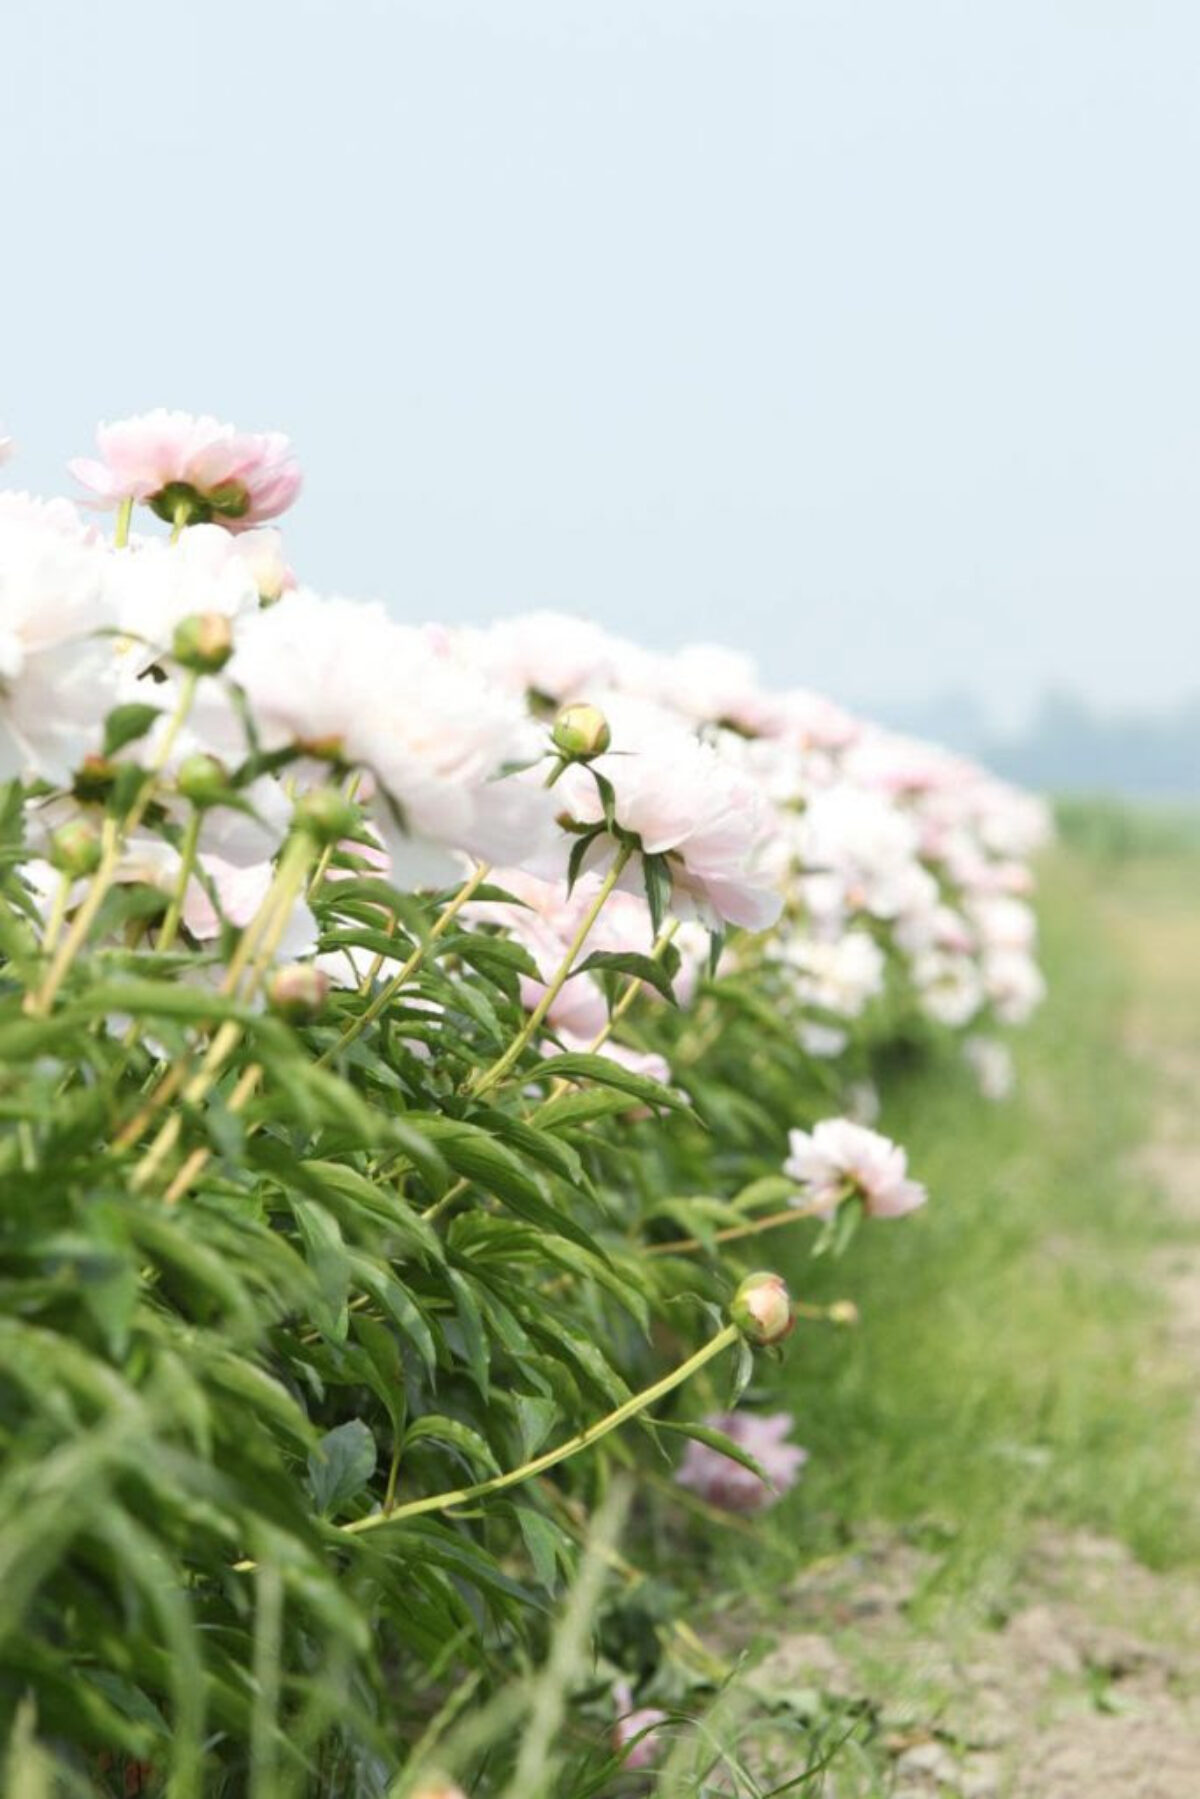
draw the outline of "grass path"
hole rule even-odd
[[[799,1716],[825,1715],[850,1738],[822,1781],[803,1789],[834,1799],[1187,1799],[1200,1790],[1200,1427],[1200,855],[1179,853],[1106,861],[1062,851],[1047,868],[1043,933],[1053,995],[1022,1053],[1022,1092],[1011,1105],[987,1106],[955,1068],[915,1076],[883,1123],[908,1144],[935,1197],[925,1216],[863,1234],[841,1267],[793,1259],[795,1288],[818,1299],[851,1292],[864,1303],[859,1332],[814,1334],[796,1344],[779,1384],[814,1458],[804,1485],[768,1517],[765,1563],[713,1538],[714,1578],[741,1593],[712,1629],[722,1646],[762,1654],[754,1684]],[[795,1771],[796,1731],[783,1722],[760,1751],[781,1780]]]

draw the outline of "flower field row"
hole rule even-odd
[[[301,486],[288,442],[165,411],[100,429],[96,457],[72,463],[82,503],[0,489],[0,748],[3,765],[0,1314],[0,1690],[17,1754],[64,1792],[210,1794],[599,1793],[651,1762],[696,1665],[669,1621],[633,1653],[615,1584],[564,1732],[538,1727],[549,1616],[615,1483],[636,1505],[754,1513],[777,1500],[805,1462],[790,1416],[762,1410],[754,1366],[793,1330],[851,1323],[854,1306],[808,1307],[769,1268],[779,1232],[841,1254],[859,1221],[911,1214],[927,1197],[899,1148],[873,1129],[889,1055],[952,1034],[993,1098],[1011,1081],[1005,1036],[1041,999],[1029,863],[1049,830],[1043,806],[961,759],[870,725],[808,690],[768,690],[743,656],[707,645],[662,655],[571,617],[541,613],[468,630],[400,623],[383,608],[298,586],[275,525]]]

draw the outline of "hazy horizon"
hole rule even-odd
[[[894,709],[968,689],[1003,723],[1018,720],[1045,689],[1067,688],[1108,711],[1169,707],[1197,691],[1200,660],[1200,256],[1189,223],[1199,144],[1200,10],[1179,0],[973,6],[794,0],[339,0],[217,0],[202,10],[15,0],[0,21],[7,258],[0,415],[21,446],[6,483],[67,489],[66,456],[87,451],[94,421],[166,403],[290,432],[307,472],[307,489],[286,527],[293,563],[317,587],[382,596],[404,616],[468,619],[544,605],[580,610],[653,643],[722,638],[757,655],[768,675]]]

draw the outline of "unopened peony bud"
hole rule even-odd
[[[299,800],[296,810],[297,822],[322,844],[336,844],[342,839],[354,835],[361,822],[361,810],[334,787],[312,789]]]
[[[209,755],[197,753],[186,758],[179,767],[176,784],[179,793],[198,809],[214,805],[229,795],[228,775],[220,762]]]
[[[98,833],[86,820],[78,819],[62,826],[50,837],[49,860],[56,870],[74,879],[83,878],[94,873],[101,859],[101,847]]]
[[[743,1278],[730,1305],[730,1317],[748,1340],[760,1347],[781,1342],[791,1331],[794,1325],[791,1303],[786,1285],[780,1276],[771,1272],[758,1272]]]
[[[563,707],[556,716],[552,730],[552,742],[561,754],[571,760],[588,760],[605,752],[611,744],[611,732],[603,713],[596,707],[587,703],[575,703]]]
[[[310,964],[297,963],[286,966],[275,972],[268,985],[268,1001],[274,1013],[293,1023],[304,1023],[316,1017],[323,1008],[330,990],[330,981],[327,975]]]
[[[409,1799],[468,1799],[462,1788],[452,1781],[435,1776],[432,1780],[425,1781],[412,1791]]]
[[[210,674],[218,672],[229,659],[233,648],[232,628],[229,618],[220,612],[188,615],[176,628],[173,641],[173,655],[180,664],[194,672]]]

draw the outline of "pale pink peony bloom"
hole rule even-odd
[[[98,427],[97,433],[98,459],[76,458],[68,464],[73,475],[91,492],[93,504],[112,508],[128,500],[148,503],[165,518],[173,519],[176,500],[184,500],[190,509],[188,523],[217,518],[228,530],[241,531],[279,515],[295,501],[302,479],[288,439],[281,433],[241,433],[211,417],[158,409],[149,413]]]
[[[795,1179],[801,1192],[792,1204],[808,1206],[832,1214],[845,1197],[859,1197],[868,1215],[883,1218],[904,1216],[927,1202],[925,1187],[907,1177],[907,1158],[903,1149],[886,1137],[845,1117],[820,1121],[811,1133],[796,1129],[789,1133],[790,1154],[784,1165],[784,1173]]]
[[[868,1003],[883,991],[885,967],[884,953],[868,932],[852,929],[830,939],[819,939],[797,931],[791,932],[776,947],[776,955],[792,971],[796,994],[806,1005],[847,1018],[858,1018]]]
[[[1000,949],[985,954],[982,969],[984,989],[997,1019],[1003,1024],[1018,1025],[1026,1023],[1045,997],[1046,983],[1038,967],[1028,951]]]
[[[999,1102],[1008,1098],[1014,1090],[1016,1078],[1012,1055],[1008,1045],[996,1039],[973,1035],[963,1042],[963,1057],[975,1076],[982,1096],[990,1101]]]
[[[631,1073],[647,1077],[663,1085],[670,1085],[672,1081],[671,1069],[665,1058],[657,1052],[639,1050],[609,1038],[594,1052],[622,1067]],[[562,1051],[569,1053],[587,1052],[591,1050],[596,1033],[576,1034],[561,1028],[558,1033]],[[648,1112],[631,1100],[631,1110],[639,1116],[649,1116]],[[549,1055],[556,1053],[554,1044],[547,1044],[544,1052]]]
[[[784,1412],[764,1415],[736,1412],[707,1416],[703,1422],[709,1428],[720,1431],[760,1463],[771,1484],[767,1486],[752,1472],[717,1450],[697,1441],[690,1441],[675,1477],[678,1483],[724,1511],[756,1514],[772,1507],[795,1483],[808,1458],[808,1451],[785,1440],[795,1425],[792,1414]]]
[[[0,516],[0,779],[39,777],[65,784],[89,751],[99,751],[102,720],[116,700],[111,651],[106,640],[97,635],[110,621],[104,593],[102,552],[67,535],[51,522]]]
[[[891,919],[923,902],[936,904],[936,885],[917,861],[918,841],[915,826],[887,795],[842,782],[812,797],[799,823],[797,846],[804,875],[804,895],[818,916],[835,919],[848,913],[865,911],[880,919]]]
[[[592,689],[607,689],[614,684],[626,645],[590,620],[547,610],[501,620],[484,629],[460,631],[456,636],[460,655],[480,668],[490,679],[511,690],[557,704],[587,697]]]
[[[967,954],[933,948],[922,951],[913,958],[910,970],[920,1009],[935,1022],[951,1028],[962,1028],[981,1010],[986,998],[983,980],[976,962]]]
[[[271,862],[241,867],[213,855],[202,857],[203,871],[215,890],[220,910],[219,914],[199,877],[189,884],[182,917],[190,934],[199,942],[208,942],[219,936],[222,919],[241,930],[256,916],[271,886],[275,870]],[[317,946],[318,931],[315,918],[303,898],[295,901],[275,953],[277,961],[287,963],[312,955]]]
[[[774,827],[774,813],[756,781],[727,764],[711,745],[705,744],[662,709],[614,695],[601,703],[613,731],[613,748],[586,767],[571,766],[553,791],[575,821],[589,826],[604,822],[604,808],[591,769],[613,785],[615,824],[637,839],[643,855],[664,856],[670,880],[672,909],[682,918],[695,917],[713,927],[731,923],[753,930],[764,930],[779,918],[783,898],[764,867],[764,849]],[[617,840],[602,830],[586,860],[587,867],[608,867],[617,852]],[[625,870],[620,885],[636,893],[645,889],[641,854]]]
[[[360,790],[392,861],[392,878],[400,885],[435,885],[462,875],[455,852],[464,852],[490,863],[517,863],[548,842],[553,832],[553,797],[536,783],[504,776],[505,767],[535,759],[543,742],[518,698],[490,684],[428,633],[397,624],[377,605],[339,598],[323,599],[302,588],[241,622],[227,675],[243,688],[264,749],[290,746],[366,769],[374,779]]]
[[[655,1729],[667,1721],[669,1714],[657,1707],[634,1708],[631,1690],[627,1683],[621,1682],[614,1690],[614,1704],[618,1714],[612,1735],[613,1748],[618,1753],[625,1751],[623,1765],[628,1770],[644,1770],[653,1766],[666,1746]]]
[[[176,627],[188,616],[215,613],[231,618],[259,609],[259,590],[250,565],[239,553],[234,539],[217,525],[196,525],[171,546],[158,539],[143,539],[123,551],[111,553],[106,560],[106,583],[110,607],[120,631],[136,642],[138,664],[145,661],[140,648],[169,650]]]
[[[986,951],[1031,951],[1036,941],[1037,923],[1033,910],[1024,900],[1001,893],[977,894],[968,899],[965,909],[976,929],[981,946]]]
[[[95,526],[87,524],[72,501],[61,497],[44,498],[21,490],[2,490],[0,494],[0,521],[13,521],[51,530],[77,543],[97,543],[100,535]]]

